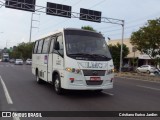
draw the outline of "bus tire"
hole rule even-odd
[[[101,89],[97,89],[99,90],[94,90],[94,93],[100,93],[104,90]]]
[[[54,84],[54,89],[57,94],[59,95],[63,93],[63,89],[61,87],[61,83],[60,78],[58,74],[55,75],[54,83],[53,86]]]
[[[36,72],[36,80],[38,84],[42,84],[43,82],[43,80],[39,77],[39,73],[37,69]]]

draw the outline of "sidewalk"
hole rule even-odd
[[[158,76],[152,75],[154,74],[150,75],[152,74],[140,73],[135,73],[127,72],[123,72],[121,73],[115,73],[115,77],[121,77],[133,79],[147,80],[149,81],[160,82],[160,75]]]

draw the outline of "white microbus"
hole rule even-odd
[[[51,83],[54,85],[55,92],[59,94],[62,93],[62,89],[79,90],[94,90],[99,92],[104,89],[108,89],[113,88],[113,79],[114,75],[113,70],[114,68],[112,59],[107,45],[105,39],[102,34],[86,30],[69,28],[65,28],[56,32],[51,35],[44,37],[36,41],[33,49],[32,60],[32,72],[36,77],[37,82],[40,83],[44,81]]]

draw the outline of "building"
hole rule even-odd
[[[128,64],[129,66],[133,66],[134,68],[134,66],[138,67],[139,66],[148,64],[153,65],[154,63],[148,55],[144,54],[143,55],[140,51],[136,50],[134,46],[130,43],[130,39],[128,38],[127,38],[123,40],[123,44],[125,44],[129,49],[129,53],[125,59],[123,61],[123,65]],[[112,40],[108,41],[108,44],[116,45],[117,43],[121,44],[121,39],[115,39],[117,40]]]

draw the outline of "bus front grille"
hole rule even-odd
[[[85,76],[104,76],[105,74],[105,70],[83,70],[84,77]]]
[[[103,82],[103,80],[96,81],[86,80],[86,84],[89,85],[101,85]]]

